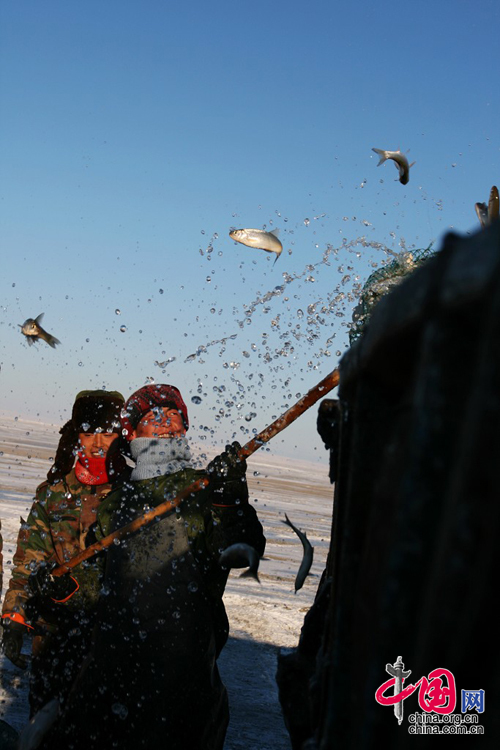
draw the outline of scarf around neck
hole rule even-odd
[[[131,453],[136,465],[132,471],[130,479],[134,481],[172,474],[192,465],[190,448],[186,436],[176,438],[137,438],[131,441],[130,446]]]
[[[86,485],[98,486],[107,483],[109,480],[107,472],[106,461],[106,457],[85,457],[79,453],[75,466],[75,473],[79,482]]]

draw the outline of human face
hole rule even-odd
[[[94,433],[88,432],[86,433],[79,433],[79,441],[81,448],[81,452],[84,458],[100,458],[105,457],[112,444],[118,437],[118,432],[98,432]]]
[[[168,407],[156,407],[148,412],[142,417],[132,435],[132,440],[140,437],[155,438],[171,438],[184,436],[186,433],[182,417],[179,411],[174,408]]]

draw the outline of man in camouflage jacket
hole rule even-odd
[[[230,446],[203,471],[193,469],[185,433],[188,426],[187,410],[179,391],[171,385],[146,385],[129,398],[122,413],[122,425],[128,437],[136,465],[129,480],[105,499],[98,512],[96,538],[101,538],[177,494],[197,480],[209,477],[208,486],[184,499],[179,506],[107,549],[104,560],[104,578],[91,648],[58,723],[43,744],[43,750],[81,749],[119,746],[123,750],[131,750],[167,747],[172,750],[222,750],[229,715],[226,691],[218,673],[216,660],[228,636],[228,622],[222,598],[229,571],[218,564],[221,551],[236,543],[246,543],[262,556],[266,541],[254,508],[249,505],[245,461],[238,457],[238,443]]]
[[[118,392],[84,391],[77,395],[70,420],[61,430],[62,435],[53,465],[48,473],[48,479],[37,488],[35,500],[27,520],[20,529],[14,560],[14,566],[2,609],[3,647],[7,657],[15,664],[23,668],[28,664],[26,658],[21,652],[24,634],[33,635],[29,701],[32,715],[55,695],[63,700],[70,687],[87,651],[92,619],[92,609],[97,599],[97,575],[94,567],[81,565],[69,576],[55,579],[50,576],[50,569],[70,559],[84,549],[87,532],[96,519],[97,510],[102,500],[126,472],[125,460],[112,446],[116,446],[120,428],[119,415],[124,399]]]

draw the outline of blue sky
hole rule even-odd
[[[246,440],[334,368],[347,343],[347,332],[358,285],[389,256],[383,251],[439,244],[446,231],[472,232],[478,229],[473,203],[487,200],[490,188],[499,181],[498,5],[488,0],[407,3],[255,2],[62,2],[4,2],[0,12],[1,200],[0,413],[58,423],[65,419],[78,389],[105,386],[129,394],[150,379],[179,385],[190,407],[193,436],[218,445],[234,437]],[[275,452],[326,460],[311,411],[272,445]],[[276,265],[268,254],[232,243],[227,234],[231,227],[279,228],[284,250]],[[42,343],[29,348],[17,325],[44,311],[44,326],[63,342],[55,352]],[[379,167],[372,147],[408,151],[412,166],[410,182],[402,187],[392,163]],[[190,403],[201,388],[201,404]],[[330,247],[329,265],[320,262]],[[208,344],[235,335],[224,344]]]

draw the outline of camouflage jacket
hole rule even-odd
[[[110,492],[112,485],[108,483],[98,486],[83,485],[77,479],[73,469],[63,480],[51,485],[46,480],[36,489],[36,496],[27,521],[22,523],[13,560],[14,568],[4,600],[2,615],[18,613],[21,617],[26,618],[26,603],[29,597],[26,587],[27,580],[30,574],[41,562],[61,564],[85,549],[85,539],[90,526],[95,523],[97,510],[103,499]],[[78,581],[80,588],[66,603],[56,605],[70,612],[87,608],[89,604],[89,590],[95,587],[95,571],[92,566],[82,564],[76,568],[72,574]],[[95,601],[95,592],[92,592],[91,599]]]

